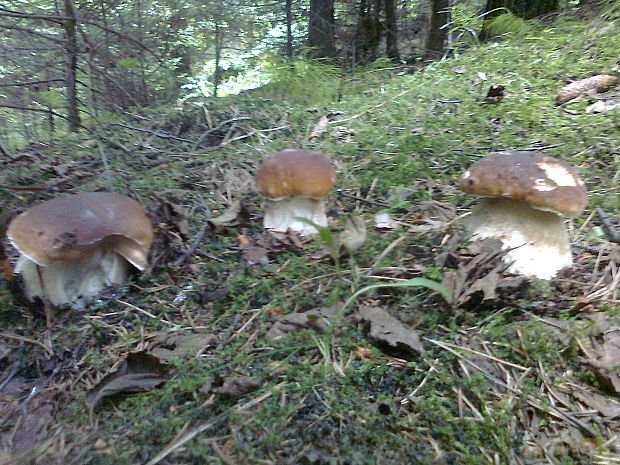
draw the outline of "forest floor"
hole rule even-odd
[[[157,233],[149,271],[95,299],[84,311],[57,310],[48,330],[42,310],[19,301],[3,276],[0,281],[0,464],[484,464],[620,464],[620,249],[611,229],[620,222],[620,112],[586,112],[595,101],[620,99],[620,90],[586,95],[564,106],[555,105],[556,92],[569,81],[612,72],[620,53],[620,22],[617,11],[603,10],[593,14],[563,15],[524,34],[474,48],[411,73],[383,63],[343,77],[329,66],[300,62],[279,69],[279,79],[262,89],[220,99],[186,102],[184,108],[139,109],[100,128],[101,141],[85,133],[31,145],[0,159],[0,191],[4,223],[32,204],[66,193],[111,189],[134,196],[149,210]],[[501,149],[534,150],[565,160],[577,169],[589,188],[588,210],[569,224],[575,263],[550,282],[503,275],[500,254],[493,244],[467,245],[457,221],[477,200],[457,190],[458,176],[477,158]],[[262,230],[262,201],[253,189],[253,176],[262,160],[279,150],[297,145],[329,154],[338,172],[337,188],[328,200],[331,232],[305,240],[292,233],[276,239]],[[364,286],[402,282],[415,277],[444,283],[452,296],[448,298],[425,287],[385,287],[369,289],[345,307],[344,302]],[[354,252],[328,247],[330,238],[364,240]],[[484,100],[491,85],[505,86],[503,98]],[[12,264],[17,255],[7,242],[4,246]],[[597,207],[609,217],[604,224]]]

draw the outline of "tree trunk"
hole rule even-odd
[[[400,63],[400,56],[398,46],[397,12],[395,0],[385,0],[385,18],[386,40],[386,56],[392,60]]]
[[[383,30],[383,26],[380,20],[380,13],[382,0],[361,0],[355,40],[355,59],[356,63],[366,63],[371,62],[378,58],[378,50]]]
[[[293,50],[292,27],[292,23],[293,19],[292,10],[292,0],[286,0],[285,6],[286,20],[286,36],[287,40],[286,47],[286,56],[290,58],[293,56]]]
[[[308,45],[312,50],[312,56],[320,58],[332,58],[336,56],[335,43],[335,39],[334,0],[310,0],[310,14],[308,30]]]
[[[64,27],[66,34],[66,42],[65,46],[67,59],[66,83],[67,114],[69,129],[72,132],[77,132],[80,127],[80,119],[78,110],[78,106],[76,86],[77,62],[77,56],[78,52],[76,34],[76,18],[73,0],[64,0],[64,11],[67,18],[64,22]]]
[[[221,78],[221,50],[222,46],[221,33],[221,28],[217,20],[215,23],[215,68],[213,78],[213,96],[216,97],[218,96],[218,89],[220,84]]]
[[[557,11],[559,7],[559,0],[487,0],[484,19],[482,29],[479,35],[480,40],[486,40],[490,37],[489,32],[489,24],[495,18],[503,14],[508,10],[516,16],[523,18],[527,20],[539,16]]]
[[[449,4],[449,0],[431,0],[431,21],[425,47],[424,59],[438,59],[444,54],[444,44],[448,32],[448,28],[444,27],[449,21],[449,14],[448,10]]]

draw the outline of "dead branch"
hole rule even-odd
[[[20,82],[8,84],[0,84],[0,87],[15,87],[26,86],[56,82],[65,82],[65,79],[48,79],[50,80],[30,81],[24,82]]]
[[[15,109],[19,110],[26,111],[40,112],[50,114],[57,117],[67,120],[65,116],[48,109],[43,109],[28,107],[16,106],[14,105],[0,104],[0,108],[6,108]]]
[[[108,125],[108,128],[112,126],[116,126],[135,131],[151,134],[159,138],[170,140],[175,140],[187,143],[192,143],[192,141],[174,136],[165,134],[161,134],[151,130],[138,128],[133,127],[119,123],[112,123]]]
[[[60,44],[64,46],[65,44],[64,40],[51,36],[37,32],[31,29],[25,28],[19,26],[7,24],[0,24],[0,29],[7,29],[14,30],[27,33],[28,34],[42,38]]]
[[[49,15],[43,15],[24,13],[12,10],[9,10],[4,8],[0,8],[0,16],[5,17],[11,17],[27,19],[35,19],[48,21],[60,24],[64,21],[68,20],[69,18],[61,16]]]
[[[595,210],[599,217],[601,221],[602,226],[605,232],[609,237],[612,242],[620,243],[620,234],[613,223],[606,214],[599,206]]]

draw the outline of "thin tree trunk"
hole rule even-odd
[[[286,35],[287,39],[286,52],[286,56],[290,58],[293,56],[293,50],[292,27],[292,23],[293,19],[292,10],[292,0],[286,0],[285,6],[286,18]]]
[[[430,26],[426,42],[424,57],[426,59],[438,59],[444,54],[444,45],[448,30],[445,26],[449,20],[449,14],[448,10],[449,4],[449,0],[431,0],[431,10],[432,8]]]
[[[383,27],[379,16],[381,9],[381,0],[361,0],[360,3],[358,22],[356,30],[355,44],[356,62],[363,63],[367,63],[377,59],[379,46]]]
[[[76,132],[80,129],[80,118],[78,110],[77,92],[76,87],[77,63],[77,57],[78,51],[76,33],[76,18],[73,0],[64,0],[64,8],[65,16],[70,19],[64,20],[64,27],[66,34],[66,45],[65,45],[67,56],[66,85],[67,113],[69,127],[69,131]]]
[[[334,0],[310,0],[310,14],[308,30],[308,45],[312,50],[312,56],[322,58],[332,58],[336,56],[335,42]]]
[[[385,7],[386,48],[386,56],[392,60],[399,62],[400,60],[400,56],[398,46],[397,12],[395,0],[385,0],[384,9]]]
[[[148,104],[149,99],[148,88],[146,81],[146,59],[144,51],[141,47],[139,50],[140,77],[139,90],[141,104],[144,105]],[[137,32],[138,36],[137,38],[140,43],[143,43],[143,18],[142,14],[143,10],[142,5],[140,0],[137,0],[137,11],[138,25]]]
[[[220,84],[221,78],[221,70],[220,66],[221,62],[221,43],[222,45],[221,36],[221,28],[217,20],[215,23],[215,67],[213,79],[213,96],[216,97],[218,96],[218,89]]]
[[[46,106],[49,111],[47,119],[48,127],[48,131],[52,136],[55,132],[54,115],[53,117],[52,107],[49,105]],[[47,67],[44,74],[46,80],[51,81],[52,77],[50,74],[50,71]],[[43,84],[44,90],[49,92],[51,88],[50,82],[48,82]]]

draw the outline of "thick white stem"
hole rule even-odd
[[[295,218],[304,218],[310,220],[320,226],[326,227],[328,223],[323,199],[319,199],[304,197],[292,197],[285,199],[268,201],[265,209],[264,222],[264,228],[277,232],[285,232],[289,229],[297,232],[301,235],[310,235],[319,232],[312,226]]]
[[[472,235],[472,239],[495,238],[501,241],[504,249],[508,251],[504,261],[512,263],[507,271],[543,279],[551,279],[560,269],[571,266],[572,262],[569,238],[561,217],[553,213],[535,209],[522,202],[511,199],[497,198],[486,198],[473,208],[471,214],[465,218],[465,222]]]
[[[111,250],[99,250],[85,260],[68,260],[53,262],[47,266],[40,266],[23,255],[19,258],[15,271],[21,274],[23,278],[26,296],[32,301],[36,297],[45,297],[52,305],[57,306],[68,304],[72,307],[78,309],[84,308],[87,299],[98,294],[107,286],[113,284],[119,284],[125,281],[129,265],[126,259]]]

